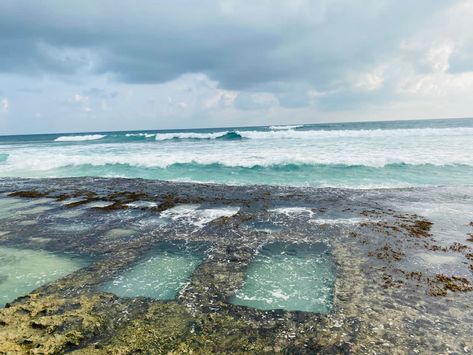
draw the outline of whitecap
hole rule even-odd
[[[206,133],[188,132],[166,133],[156,134],[156,140],[161,141],[161,140],[182,139],[214,139],[225,136],[225,135],[229,133],[228,131],[224,131],[220,132]]]
[[[61,136],[55,139],[54,141],[59,142],[68,142],[83,141],[98,140],[103,138],[107,136],[106,135],[94,134],[92,135],[88,135],[68,136]]]
[[[303,127],[303,125],[282,125],[278,126],[270,126],[269,128],[272,130],[287,130],[299,128]]]

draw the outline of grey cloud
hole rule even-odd
[[[242,92],[236,98],[234,102],[235,107],[242,110],[261,110],[268,109],[278,104],[277,98],[271,96],[252,93]]]
[[[0,71],[19,73],[43,73],[74,74],[84,69],[94,73],[111,73],[119,80],[130,83],[160,83],[174,79],[186,73],[204,73],[227,89],[246,90],[259,90],[274,82],[305,83],[324,90],[345,85],[347,71],[364,70],[390,56],[398,50],[399,41],[420,26],[436,12],[447,6],[447,2],[436,0],[421,0],[414,2],[389,0],[383,1],[350,0],[346,1],[302,1],[297,8],[292,1],[262,1],[249,3],[226,1],[202,1],[198,3],[182,0],[170,2],[141,0],[133,3],[121,0],[69,2],[61,1],[6,0],[0,3],[0,44],[2,51],[0,58]],[[295,100],[281,94],[281,102],[291,105]]]
[[[375,91],[363,91],[348,89],[318,97],[315,104],[318,110],[324,112],[334,112],[354,110],[371,105],[377,105],[389,102],[395,100],[395,96],[393,93],[393,88],[388,84]]]
[[[110,99],[114,98],[118,96],[118,92],[116,91],[110,91],[102,89],[96,88],[89,88],[91,89],[84,90],[83,93],[84,95],[102,99]]]

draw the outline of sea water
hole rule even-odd
[[[87,260],[69,256],[51,253],[41,250],[20,249],[5,247],[0,247],[0,307],[4,307],[5,303],[10,302],[19,297],[25,295],[39,287],[69,274],[87,265]]]
[[[113,293],[121,297],[147,297],[162,300],[170,300],[175,299],[178,293],[188,281],[191,275],[205,257],[205,245],[197,245],[174,242],[163,242],[158,245],[155,251],[136,264],[106,283],[102,285],[100,289],[105,292]]]
[[[283,309],[291,311],[299,311],[323,313],[328,313],[332,309],[333,287],[335,276],[328,246],[322,243],[310,244],[303,243],[299,244],[276,242],[263,247],[248,268],[245,281],[243,286],[230,301],[234,304],[266,310],[275,309]]]
[[[42,213],[55,207],[55,206],[49,203],[54,200],[48,198],[28,199],[4,197],[6,198],[0,198],[0,220],[3,219],[18,216],[28,216]]]
[[[123,132],[99,132],[62,135],[58,134],[0,137],[0,177],[49,177],[92,176],[161,179],[175,181],[210,182],[229,184],[268,184],[277,185],[350,187],[361,188],[472,184],[473,177],[473,119],[435,120],[325,124],[161,131]]]

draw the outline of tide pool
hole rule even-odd
[[[203,260],[205,256],[205,246],[200,246],[176,242],[164,242],[159,244],[153,253],[112,280],[102,285],[101,291],[113,293],[121,297],[147,297],[162,300],[168,300],[175,299],[179,292],[189,279],[193,272]]]
[[[87,261],[79,258],[50,253],[42,250],[16,249],[17,248],[0,247],[0,307],[4,307],[5,303],[10,302],[19,297],[27,294],[41,286],[54,281],[75,271],[87,265]]]
[[[328,247],[324,243],[308,244],[295,244],[277,242],[267,245],[262,248],[248,268],[246,278],[243,286],[230,301],[233,304],[266,310],[275,309],[282,309],[292,311],[298,311],[326,313],[332,309],[333,285],[335,278],[334,269],[332,264]]]

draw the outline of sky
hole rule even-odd
[[[60,0],[0,0],[0,134],[7,134],[212,127],[355,121],[465,117],[473,116],[473,0],[286,0],[223,0],[219,1],[101,0],[64,1]]]

